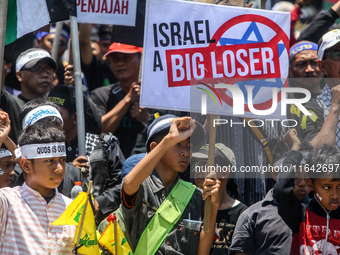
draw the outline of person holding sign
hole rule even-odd
[[[96,89],[92,91],[91,98],[97,106],[102,117],[103,127],[103,132],[107,133],[110,132],[114,134],[118,139],[125,157],[129,157],[137,139],[137,135],[143,131],[144,127],[143,123],[146,123],[149,117],[147,110],[139,107],[140,95],[140,85],[138,82],[140,60],[143,49],[136,46],[119,43],[114,43],[110,46],[108,54],[103,55],[110,61],[113,72],[118,79],[118,83]]]
[[[210,251],[209,255],[227,254],[232,241],[235,226],[240,214],[247,209],[246,205],[239,201],[241,199],[238,193],[238,187],[233,178],[232,167],[236,168],[236,162],[234,152],[223,144],[218,142],[215,146],[215,161],[216,165],[214,165],[216,174],[220,181],[221,185],[219,196],[220,200],[219,209],[217,215],[215,235],[214,241]],[[197,186],[203,189],[204,176],[208,173],[204,170],[208,168],[208,164],[209,144],[204,144],[198,151],[193,153],[192,165],[195,176],[195,182]]]
[[[122,191],[122,210],[125,220],[125,224],[130,240],[130,246],[135,255],[140,254],[165,254],[167,250],[173,251],[177,254],[208,254],[214,238],[216,218],[219,205],[219,192],[220,180],[206,179],[203,185],[203,198],[211,197],[212,206],[211,211],[211,222],[209,232],[201,231],[201,220],[203,219],[204,205],[201,191],[190,183],[180,180],[178,174],[184,171],[190,163],[192,142],[203,142],[204,136],[204,131],[202,127],[189,117],[178,118],[172,115],[165,115],[156,119],[148,128],[147,154],[131,171],[124,179]]]
[[[57,189],[64,177],[65,173],[66,155],[65,138],[63,132],[55,127],[39,124],[35,124],[28,127],[22,131],[18,138],[19,147],[16,151],[16,157],[20,159],[20,166],[26,173],[26,182],[21,186],[13,188],[6,188],[0,189],[0,251],[1,255],[12,254],[72,254],[74,234],[76,230],[76,226],[50,226],[49,223],[54,222],[65,210],[72,200],[59,193]]]

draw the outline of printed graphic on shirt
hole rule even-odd
[[[222,221],[222,222],[217,223],[217,227],[215,231],[215,235],[214,242],[212,246],[212,248],[217,249],[228,249],[231,244],[232,236],[234,232],[235,226],[235,224],[230,224]]]
[[[320,255],[318,254],[336,255],[340,254],[340,219],[329,219],[329,228],[327,232],[327,219],[316,214],[307,209],[306,214],[306,221],[301,223],[299,233],[293,236],[293,241],[292,245],[291,254],[310,255]],[[326,234],[327,236],[327,244],[326,241]]]

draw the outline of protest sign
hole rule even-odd
[[[89,23],[115,25],[135,26],[136,12],[137,4],[137,0],[77,0],[77,5],[78,23]]]
[[[283,119],[285,116],[281,112],[281,98],[285,97],[285,93],[281,94],[281,89],[287,86],[290,20],[289,13],[258,10],[180,1],[156,0],[151,0],[147,2],[144,44],[141,101],[142,107],[169,109],[196,112],[202,112],[202,95],[207,95],[205,102],[206,113],[239,116]],[[166,12],[172,15],[162,15]]]

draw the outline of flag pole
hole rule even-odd
[[[56,28],[55,35],[52,46],[52,57],[57,64],[58,64],[58,53],[60,41],[61,32],[63,24],[63,22],[57,22],[56,24]]]
[[[73,58],[72,43],[72,39],[70,36],[69,43],[70,41],[69,50],[69,56],[68,63],[69,65],[73,65]]]
[[[78,233],[77,240],[75,248],[75,253],[78,254],[78,251],[77,251],[79,247],[78,248],[79,244],[80,238],[82,231],[83,226],[85,217],[85,215],[82,215],[79,229]],[[86,213],[88,201],[90,193],[90,192],[92,185],[93,182],[91,181],[90,180],[88,189],[87,194],[88,194],[83,211],[83,213]]]
[[[118,241],[117,232],[117,216],[116,219],[114,221],[114,230],[115,244],[115,255],[118,255],[118,249],[117,244],[118,246],[117,241]]]
[[[83,93],[83,89],[81,75],[80,55],[79,42],[78,30],[77,17],[73,16],[70,16],[70,29],[71,31],[73,59],[74,65],[74,73],[76,101],[77,119],[77,126],[78,148],[78,156],[86,156],[85,149],[85,125],[84,108]]]
[[[3,73],[4,63],[4,56],[5,40],[6,30],[7,16],[8,0],[0,0],[0,79],[1,83],[3,83],[4,71]],[[1,84],[0,88],[1,87],[2,88],[4,84]]]

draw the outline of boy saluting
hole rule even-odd
[[[131,171],[124,179],[122,194],[122,208],[126,229],[129,235],[131,247],[135,254],[208,254],[214,238],[216,219],[218,208],[218,191],[220,183],[218,180],[206,179],[204,184],[203,199],[211,196],[212,206],[209,234],[201,230],[199,221],[203,219],[204,204],[201,191],[191,184],[180,180],[178,174],[184,171],[190,164],[192,141],[199,143],[203,142],[205,133],[202,127],[189,117],[178,118],[172,115],[165,115],[154,120],[148,130],[147,149],[148,153]]]
[[[63,132],[56,128],[49,125],[41,124],[35,124],[24,129],[19,136],[18,141],[19,147],[16,151],[17,158],[21,158],[20,163],[21,167],[25,173],[25,183],[21,186],[0,189],[0,254],[4,255],[9,254],[31,255],[34,254],[72,254],[73,246],[73,239],[75,232],[76,226],[53,226],[49,224],[54,222],[64,211],[72,201],[58,192],[57,188],[63,179],[65,174],[65,162],[66,158],[65,139]]]

